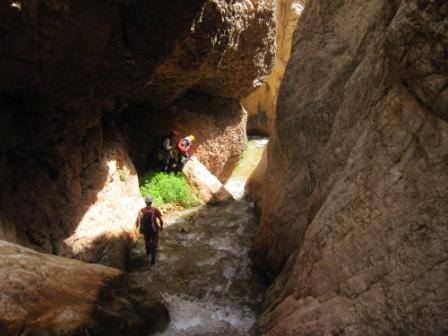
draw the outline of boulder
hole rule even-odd
[[[212,174],[210,172],[196,157],[192,157],[185,165],[183,169],[183,172],[193,187],[198,190],[199,195],[202,201],[209,204],[227,200],[234,199],[230,193],[218,179]]]
[[[194,92],[190,92],[178,100],[162,113],[150,113],[147,108],[140,106],[129,109],[129,113],[120,124],[124,134],[128,140],[131,156],[135,165],[140,172],[146,172],[151,162],[157,162],[157,153],[162,146],[163,135],[173,130],[178,131],[178,141],[182,137],[193,134],[195,138],[189,153],[195,155],[207,168],[214,175],[221,181],[227,180],[238,163],[247,141],[246,132],[247,113],[238,100],[232,99],[215,97]]]
[[[448,103],[446,47],[448,43],[447,26],[448,4],[443,1],[341,1],[320,0],[308,2],[295,33],[292,52],[279,95],[275,131],[268,146],[267,168],[260,191],[262,215],[254,246],[257,263],[275,280],[270,288],[260,321],[259,335],[307,335],[330,334],[359,335],[443,335],[448,329],[448,258],[446,243],[448,235],[446,222],[448,205]]]
[[[0,335],[87,335],[139,335],[159,324],[159,330],[165,328],[169,321],[167,311],[158,309],[161,303],[149,300],[140,302],[132,299],[124,288],[121,281],[122,273],[115,269],[99,265],[88,264],[78,261],[50,255],[42,254],[20,246],[0,240]],[[150,311],[159,311],[158,316],[147,316]],[[164,321],[161,327],[160,321]]]
[[[236,99],[246,96],[259,86],[270,72],[275,62],[275,0],[239,0],[235,1],[211,0],[189,1],[164,0],[148,1],[133,1],[125,13],[124,20],[128,45],[134,50],[149,57],[154,54],[154,44],[159,50],[168,51],[146,82],[140,93],[140,100],[145,101],[156,107],[166,107],[190,89],[211,95]]]

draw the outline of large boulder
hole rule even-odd
[[[448,4],[444,1],[343,1],[319,0],[309,2],[294,34],[293,50],[279,95],[277,120],[273,137],[268,146],[267,167],[261,192],[262,217],[254,245],[258,262],[275,280],[270,289],[260,322],[260,335],[306,335],[329,334],[360,335],[443,335],[448,329],[448,252],[446,245],[448,235],[446,222],[448,205],[448,90],[447,86]]]
[[[130,154],[138,170],[142,172],[146,171],[150,165],[148,161],[157,156],[157,151],[162,148],[163,134],[167,134],[174,129],[178,132],[178,138],[192,134],[196,137],[190,152],[198,158],[212,174],[218,177],[220,181],[226,181],[237,164],[244,149],[247,140],[246,133],[246,126],[247,114],[238,100],[211,96],[193,92],[190,92],[170,106],[164,113],[150,113],[145,106],[132,107],[119,124],[129,142]]]
[[[193,157],[187,162],[183,168],[183,172],[188,179],[190,184],[197,190],[202,201],[206,203],[216,203],[222,201],[234,199],[230,193],[225,187],[202,163],[198,161],[196,157]]]
[[[275,0],[239,0],[235,1],[211,0],[188,1],[164,0],[149,1],[139,0],[131,3],[125,14],[126,37],[129,45],[133,50],[148,56],[154,54],[154,44],[160,50],[167,50],[167,55],[154,70],[153,74],[148,78],[139,98],[158,107],[165,107],[181,96],[189,89],[212,95],[237,99],[246,96],[259,86],[270,72],[275,60]]]
[[[0,335],[7,335],[95,335],[141,335],[156,326],[166,327],[169,321],[167,310],[162,304],[148,297],[140,301],[130,297],[121,281],[122,273],[115,269],[99,265],[87,264],[82,262],[44,254],[0,240]]]
[[[248,96],[240,101],[248,113],[248,117],[247,130],[249,134],[257,134],[270,135],[274,124],[277,105],[277,99],[282,79],[290,56],[292,39],[293,33],[303,9],[305,0],[278,0],[276,14],[277,20],[276,43],[277,48],[275,65],[263,84]]]

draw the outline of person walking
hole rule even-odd
[[[155,265],[156,258],[157,248],[159,240],[159,230],[163,231],[163,222],[162,215],[159,209],[152,207],[153,198],[149,194],[145,199],[146,206],[139,211],[138,216],[136,221],[136,225],[139,229],[139,233],[143,235],[145,244],[146,252],[147,257],[151,264],[151,265]]]

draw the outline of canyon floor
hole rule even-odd
[[[245,154],[226,185],[227,189],[232,193],[235,199],[211,205],[180,211],[171,212],[165,216],[165,229],[162,233],[156,265],[151,267],[146,259],[143,240],[139,240],[132,252],[131,261],[131,271],[128,276],[131,292],[139,293],[139,288],[150,288],[169,309],[171,321],[168,329],[157,335],[248,335],[255,322],[265,289],[261,281],[254,272],[249,254],[252,241],[256,230],[258,218],[253,203],[243,198],[245,182],[259,160],[268,140],[261,138],[251,138]]]

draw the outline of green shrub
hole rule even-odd
[[[117,171],[120,181],[125,182],[127,179],[127,174],[125,170],[121,168],[120,168],[118,169],[117,170]]]
[[[154,198],[154,205],[159,206],[165,204],[173,204],[180,205],[187,208],[199,205],[200,203],[196,190],[193,190],[188,184],[186,177],[180,173],[171,173],[167,174],[162,172],[150,172],[139,178],[140,184],[140,192],[143,197],[147,196],[149,194]]]

